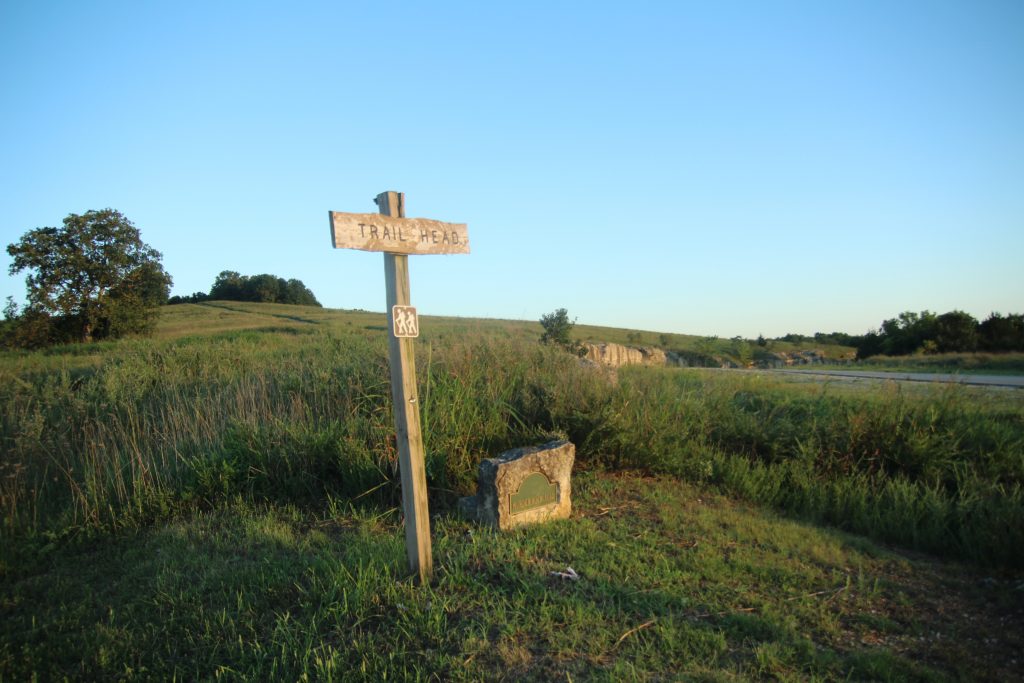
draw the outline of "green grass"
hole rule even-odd
[[[246,329],[307,326],[311,324],[333,328],[364,329],[382,331],[386,321],[383,313],[326,309],[287,305],[213,301],[200,304],[165,306],[155,335],[164,338],[201,333],[205,334]],[[572,331],[575,339],[588,342],[654,346],[686,356],[713,356],[737,362],[737,342],[731,339],[577,324]],[[544,331],[538,322],[495,319],[467,319],[432,316],[422,316],[424,332],[442,330],[450,334],[473,332],[497,333],[522,340],[537,340]],[[771,341],[770,352],[793,352],[808,349],[820,350],[826,358],[837,360],[853,357],[854,348],[810,342],[801,344],[779,341]],[[763,356],[767,351],[748,340],[743,341],[752,357]]]
[[[430,586],[415,588],[406,578],[398,513],[376,507],[352,508],[337,500],[316,508],[252,504],[237,499],[139,530],[23,550],[27,558],[4,567],[0,675],[3,680],[105,679],[372,680],[753,680],[1009,680],[1021,675],[1023,637],[1016,584],[959,566],[901,556],[860,538],[783,519],[672,479],[582,472],[574,477],[574,515],[570,520],[499,535],[442,514],[434,520],[435,578]],[[571,565],[581,577],[576,583],[550,575]]]
[[[577,444],[581,463],[613,469],[641,469],[710,485],[793,514],[926,551],[993,565],[1024,567],[1024,399],[963,389],[847,391],[841,385],[788,382],[757,374],[646,368],[624,368],[613,376],[537,342],[515,324],[436,319],[424,321],[417,358],[429,485],[452,499],[473,487],[477,461],[507,448],[563,435]],[[384,341],[373,314],[357,313],[350,318],[303,307],[243,304],[241,314],[257,328],[189,335],[161,332],[161,338],[52,351],[36,357],[8,353],[0,359],[0,433],[6,454],[0,465],[0,505],[4,537],[139,525],[240,495],[252,500],[316,501],[326,494],[356,496],[371,490],[377,500],[396,500],[397,472]],[[218,306],[170,306],[175,316],[198,310],[220,321]],[[266,315],[292,322],[269,328],[261,324]],[[163,324],[180,332],[181,322],[172,317]],[[298,322],[318,315],[328,322]]]
[[[854,386],[796,381],[770,374],[634,367],[608,373],[538,342],[539,324],[424,317],[416,356],[438,572],[433,585],[417,591],[406,582],[383,315],[288,306],[216,303],[167,307],[155,338],[0,355],[0,680],[126,678],[424,679],[649,680],[664,676],[695,680],[929,680],[1018,678],[1024,557],[1024,393],[949,387]],[[501,536],[450,518],[457,496],[471,492],[479,459],[559,435],[577,444],[576,513],[570,521]],[[548,574],[570,564],[584,576],[579,583],[557,581]]]

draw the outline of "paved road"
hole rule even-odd
[[[924,382],[941,382],[980,386],[1007,387],[1024,389],[1024,376],[1004,375],[984,375],[890,372],[843,370],[775,370],[774,372],[838,377],[856,379],[873,379],[907,381]]]

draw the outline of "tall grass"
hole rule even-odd
[[[604,428],[611,438],[602,439],[599,457],[611,466],[652,469],[718,485],[725,490],[808,518],[918,549],[993,564],[1024,565],[1024,415],[1019,399],[1010,401],[956,387],[907,392],[894,383],[868,393],[818,385],[783,384],[760,376],[648,370],[621,374],[620,387],[605,410]]]
[[[388,371],[382,335],[311,333],[238,332],[166,342],[132,341],[110,350],[96,367],[22,372],[17,357],[2,370],[0,434],[5,452],[0,468],[0,495],[5,533],[96,525],[115,525],[163,514],[183,504],[204,504],[233,494],[297,498],[316,496],[326,490],[353,496],[378,488],[385,496],[398,480]],[[420,374],[428,476],[440,489],[465,489],[471,484],[477,460],[509,446],[539,438],[551,420],[545,413],[571,400],[567,393],[579,384],[567,375],[585,376],[571,359],[551,349],[532,347],[525,356],[507,339],[478,336],[450,343],[421,345]]]
[[[752,375],[638,368],[611,374],[516,334],[438,326],[416,348],[430,491],[440,506],[472,488],[477,462],[506,448],[562,434],[576,442],[580,466],[663,472],[723,489],[803,516],[913,547],[987,563],[1024,566],[1024,413],[1019,402],[984,400],[964,389],[908,393],[892,387],[876,392],[853,392],[807,384],[786,384]],[[310,325],[273,331],[233,331],[209,336],[123,342],[76,355],[0,356],[0,500],[4,536],[137,524],[192,507],[210,506],[233,496],[301,502],[330,496],[397,498],[397,470],[384,335],[358,327]]]

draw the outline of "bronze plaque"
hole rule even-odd
[[[556,483],[551,483],[543,473],[535,472],[526,477],[521,484],[517,493],[509,495],[509,506],[510,514],[513,515],[544,506],[556,504],[558,496],[558,487]]]

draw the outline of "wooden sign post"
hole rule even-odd
[[[384,252],[385,279],[392,394],[401,480],[407,553],[411,571],[421,584],[429,581],[432,573],[432,558],[424,455],[417,390],[413,339],[418,336],[419,326],[416,309],[411,306],[408,255],[469,253],[468,230],[466,224],[452,224],[426,219],[405,218],[404,193],[384,192],[375,197],[380,215],[329,212],[333,247]]]

